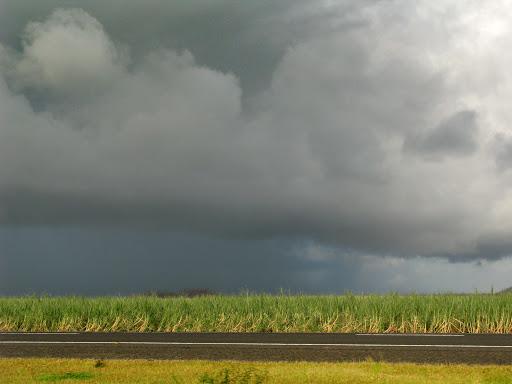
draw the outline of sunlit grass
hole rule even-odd
[[[51,359],[0,359],[0,383],[5,384],[60,383],[96,383],[183,384],[207,383],[214,384],[282,384],[313,383],[318,384],[331,383],[351,383],[355,384],[368,383],[437,383],[441,384],[458,383],[463,384],[482,383],[512,383],[512,366],[440,365],[392,364],[372,362],[352,363],[245,363],[227,362],[181,361],[107,360],[102,367],[96,369],[94,360]]]
[[[208,296],[192,298],[120,297],[87,298],[79,297],[40,297],[0,298],[0,331],[91,331],[114,332],[126,331],[135,332],[366,332],[419,333],[512,333],[512,294],[502,295],[476,294],[472,295],[392,295],[292,296],[250,295],[228,296]]]

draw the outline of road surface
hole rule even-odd
[[[369,359],[394,362],[446,363],[512,364],[512,335],[380,335],[372,334],[294,334],[248,333],[244,334],[200,333],[55,333],[0,333],[0,357],[48,357],[130,359],[192,359],[225,360],[292,361],[357,361]]]

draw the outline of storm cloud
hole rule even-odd
[[[246,3],[188,1],[108,2],[92,1],[85,4],[45,0],[36,3],[0,0],[0,223],[6,228],[17,226],[47,226],[137,227],[176,231],[222,239],[266,240],[280,238],[299,238],[356,254],[413,258],[420,256],[469,260],[482,258],[498,259],[512,254],[509,238],[512,231],[512,179],[509,171],[512,116],[507,104],[512,92],[512,82],[508,74],[512,61],[511,5],[502,0],[486,6],[478,2],[438,1],[335,1],[315,2],[295,1]]]
[[[430,157],[434,159],[445,155],[450,156],[464,156],[473,154],[478,146],[475,138],[478,129],[474,111],[460,111],[441,123],[432,131],[426,134],[417,136],[405,141],[405,145],[406,149],[419,153],[426,157]]]

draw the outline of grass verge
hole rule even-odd
[[[80,297],[38,297],[0,298],[0,331],[85,331],[118,332],[343,332],[434,333],[512,333],[512,294],[496,295],[476,294],[472,295],[404,295],[281,296],[259,295],[217,296],[207,296],[191,298],[123,297],[86,298]]]
[[[5,384],[56,383],[101,383],[180,384],[184,383],[229,384],[317,383],[398,383],[462,383],[466,384],[477,383],[495,383],[499,384],[512,383],[512,366],[425,365],[403,364],[390,364],[371,362],[355,363],[263,363],[206,362],[200,361],[121,361],[117,360],[107,361],[98,369],[94,360],[51,359],[0,359],[0,383]]]

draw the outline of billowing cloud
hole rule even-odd
[[[505,1],[488,6],[473,1],[462,6],[456,1],[426,2],[354,2],[341,0],[308,7],[301,3],[279,7],[280,18],[289,20],[290,28],[272,23],[271,8],[240,10],[241,19],[252,12],[261,16],[256,23],[236,27],[245,33],[221,54],[206,53],[202,45],[178,43],[146,31],[147,26],[133,29],[149,40],[142,50],[143,40],[120,32],[115,16],[98,6],[88,9],[60,8],[28,21],[16,42],[10,30],[4,29],[5,41],[0,51],[0,217],[2,224],[141,224],[231,237],[266,238],[283,236],[304,237],[362,252],[405,256],[502,257],[512,253],[507,237],[512,229],[511,181],[504,172],[508,152],[505,145],[496,153],[496,137],[508,138],[512,117],[505,103],[512,92],[512,83],[507,75],[512,59],[502,48],[512,43],[512,30],[508,22],[512,9]],[[265,74],[244,70],[241,53],[256,45],[267,54]],[[196,7],[185,7],[190,20],[222,8]],[[320,36],[310,27],[294,36],[294,21],[305,21],[323,28]],[[281,34],[269,37],[264,26]],[[156,4],[147,5],[146,10],[167,6]],[[214,41],[223,41],[223,31]],[[264,86],[254,86],[257,77]]]
[[[26,27],[23,43],[23,56],[17,65],[15,78],[21,87],[25,86],[44,93],[55,94],[62,97],[75,97],[84,93],[93,96],[99,92],[98,88],[106,85],[117,76],[120,69],[117,63],[119,55],[115,47],[105,34],[100,23],[82,10],[56,10],[45,23],[33,22]]]

